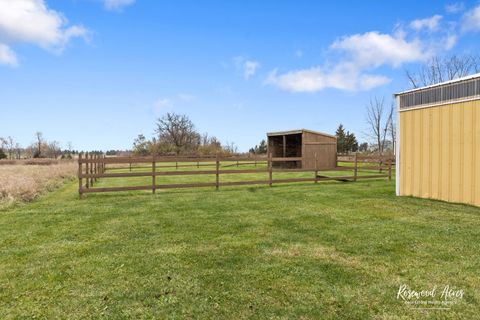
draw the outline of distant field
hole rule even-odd
[[[0,208],[7,206],[19,201],[30,201],[41,194],[54,189],[62,184],[65,179],[72,179],[77,174],[77,164],[73,161],[65,161],[43,160],[37,161],[33,160],[21,161],[8,161],[2,160],[0,163]]]
[[[0,318],[80,318],[247,319],[475,319],[480,308],[480,279],[477,274],[480,260],[480,208],[420,199],[394,197],[394,181],[380,179],[347,183],[333,182],[288,184],[269,186],[210,188],[175,190],[157,190],[157,194],[140,191],[110,194],[87,194],[84,200],[78,200],[77,182],[71,182],[31,203],[19,204],[0,211]],[[395,297],[402,283],[418,289],[448,285],[465,290],[465,298],[448,310],[413,310]],[[97,185],[144,183],[135,179],[100,180]]]

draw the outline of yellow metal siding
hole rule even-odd
[[[406,195],[480,205],[480,100],[400,112],[400,195]]]

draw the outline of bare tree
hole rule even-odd
[[[375,140],[379,154],[382,155],[384,152],[386,141],[387,133],[392,127],[391,123],[393,120],[394,110],[393,105],[387,114],[385,114],[385,100],[382,96],[382,98],[375,97],[374,99],[370,99],[370,101],[367,107],[367,114],[368,134],[371,138]]]
[[[223,148],[226,152],[230,154],[234,154],[238,153],[238,147],[234,144],[236,143],[231,142],[227,142]]]
[[[19,143],[17,142],[15,145],[15,153],[16,159],[20,159],[21,157],[22,149]]]
[[[13,159],[14,158],[15,150],[15,143],[16,143],[13,137],[9,136],[5,139],[4,138],[5,143],[6,151],[7,149],[9,159]]]
[[[163,118],[158,119],[156,133],[158,134],[158,138],[159,143],[165,143],[173,145],[176,154],[184,153],[195,150],[197,149],[201,139],[200,134],[196,132],[194,124],[187,116],[173,113],[167,113]]]
[[[55,141],[51,141],[48,145],[48,151],[49,155],[55,159],[57,159],[61,151],[60,147],[60,143],[58,141],[54,140]]]
[[[43,135],[42,132],[37,131],[35,134],[36,142],[35,141],[36,149],[33,155],[34,158],[38,158],[42,156],[42,147],[44,143]]]
[[[466,76],[471,74],[480,72],[480,55],[471,55],[468,54],[460,56],[454,55],[442,58],[437,56],[430,58],[417,72],[406,70],[406,76],[412,88],[417,88],[422,86],[426,86]]]
[[[395,112],[395,107],[393,103],[392,103],[390,108],[389,117],[390,118],[388,132],[389,130],[391,140],[392,142],[393,154],[396,154],[396,131]]]
[[[8,157],[7,156],[4,151],[5,148],[6,150],[6,145],[7,143],[5,138],[1,137],[0,138],[0,159],[4,159]]]

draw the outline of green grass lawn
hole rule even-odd
[[[78,200],[78,182],[70,182],[30,204],[17,205],[0,211],[0,318],[159,318],[239,319],[244,318],[375,319],[474,319],[480,308],[480,208],[420,199],[394,197],[394,181],[379,179],[350,183],[332,182],[287,184],[268,186],[226,187],[216,192],[213,188],[158,190],[155,195],[143,191],[103,194],[86,194],[84,200]],[[417,290],[447,285],[465,290],[464,298],[448,310],[414,310],[396,298],[398,287],[404,283]],[[149,178],[103,179],[95,186],[105,186],[148,183]],[[175,182],[181,177],[162,177],[163,182]],[[199,178],[214,181],[214,175]]]

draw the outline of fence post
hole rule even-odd
[[[236,166],[239,167],[239,161],[237,159],[236,164]]]
[[[272,161],[272,155],[273,154],[269,153],[268,158],[269,175],[269,185],[271,188],[272,184],[272,179],[273,181],[272,177],[273,173],[272,175],[272,166],[273,168]]]
[[[94,156],[95,155],[90,155],[90,160],[91,158],[92,162],[90,165],[90,175],[93,175],[93,170],[94,162],[93,164]],[[93,186],[94,182],[93,177],[90,177],[90,186]]]
[[[95,154],[94,157],[95,161],[94,168],[94,174],[97,175],[98,171],[98,158],[99,158],[97,154]],[[96,182],[97,182],[97,178],[95,175],[94,180]]]
[[[355,153],[354,164],[354,181],[357,181],[358,169],[358,163],[357,152]]]
[[[257,167],[257,160],[255,158],[254,162],[254,166]]]
[[[85,154],[85,160],[87,160],[85,164],[85,172],[88,176],[89,172],[89,168],[90,164],[88,162],[89,157],[89,153],[87,151]],[[86,183],[85,187],[88,188],[90,187],[90,181],[88,177],[86,177]]]
[[[154,194],[156,190],[156,166],[155,157],[153,154],[152,159],[152,193]]]
[[[392,158],[388,159],[388,176],[390,182],[392,178],[392,159],[390,159]]]
[[[104,165],[104,172],[105,174],[107,169],[106,166],[107,163],[105,162]],[[106,160],[107,156],[106,158],[106,155],[104,155],[104,159]]]
[[[82,162],[81,164],[82,157],[82,153],[79,153],[78,162],[78,170],[79,188],[79,195],[80,201],[83,197],[83,192],[82,187],[83,189],[82,173],[83,175],[82,168]]]
[[[218,153],[216,156],[216,190],[220,189],[219,188],[219,162]]]
[[[197,168],[199,168],[199,161],[197,161]]]
[[[129,154],[129,170],[131,173],[132,169],[131,156]]]
[[[315,160],[315,183],[318,183],[318,170],[317,157],[317,153],[314,154]]]

